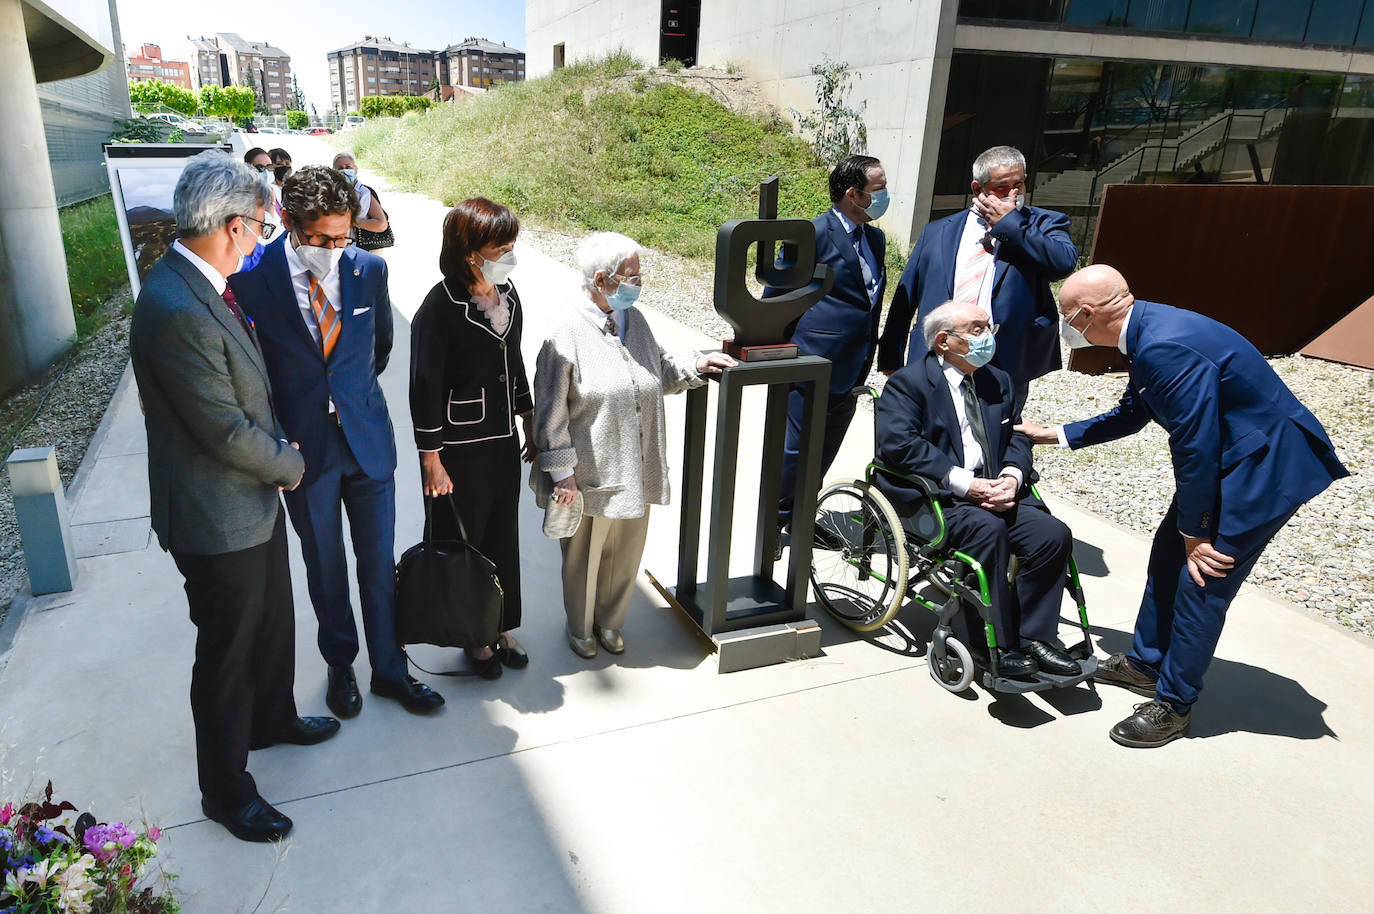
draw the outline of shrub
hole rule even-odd
[[[309,125],[309,116],[304,110],[290,110],[286,112],[288,128],[293,129],[303,129]]]
[[[811,73],[818,77],[815,93],[816,107],[811,114],[803,114],[793,108],[792,113],[802,131],[812,135],[812,146],[816,162],[831,168],[847,155],[864,151],[866,147],[867,133],[861,110],[849,107],[847,103],[851,79],[855,77],[846,63],[827,59],[811,67]]]
[[[103,301],[129,282],[112,196],[106,195],[95,199],[63,208],[59,214],[67,263],[69,283],[79,338],[84,339],[97,329],[96,316]]]

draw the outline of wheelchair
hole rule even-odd
[[[989,571],[975,558],[949,545],[942,507],[951,496],[932,479],[901,473],[875,462],[869,464],[862,479],[830,484],[818,495],[810,579],[820,603],[831,616],[854,631],[868,633],[888,625],[908,599],[936,613],[937,621],[925,656],[931,677],[944,688],[953,693],[965,691],[976,678],[991,692],[1022,693],[1070,687],[1091,678],[1097,672],[1098,660],[1093,656],[1087,612],[1076,564],[1070,556],[1064,584],[1077,609],[1083,640],[1066,651],[1082,667],[1078,675],[1062,676],[1042,671],[1033,679],[1010,679],[999,674],[1001,650],[990,617]],[[875,484],[880,475],[902,480],[923,492],[912,513],[903,518]],[[980,620],[983,645],[968,646],[955,635],[952,626],[963,612],[970,632],[980,632],[973,620]],[[857,387],[852,394],[877,400],[876,390]]]

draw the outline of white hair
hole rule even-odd
[[[578,265],[583,277],[584,287],[593,288],[596,273],[600,271],[609,275],[617,272],[625,260],[640,253],[642,249],[639,244],[627,236],[614,232],[598,232],[587,236],[580,244],[577,253]]]
[[[975,160],[972,167],[972,179],[982,185],[987,183],[994,169],[1018,167],[1025,173],[1026,169],[1026,161],[1024,155],[1016,148],[1009,146],[995,146],[981,153]]]
[[[340,160],[346,158],[351,160],[356,164],[356,158],[350,150],[343,150],[336,153],[332,160],[331,167],[338,171],[338,164]]]
[[[191,158],[184,168],[174,188],[173,208],[179,236],[185,240],[203,237],[219,232],[233,217],[253,217],[259,208],[266,209],[273,198],[266,174],[220,150],[209,150]]]
[[[922,332],[928,348],[934,350],[936,338],[939,333],[952,330],[957,321],[959,312],[964,308],[966,304],[947,301],[927,314],[922,323]],[[978,311],[986,316],[988,312],[980,306],[973,305]]]

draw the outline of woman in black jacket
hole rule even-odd
[[[528,463],[535,455],[530,428],[533,404],[521,352],[522,311],[516,289],[507,279],[515,264],[514,246],[519,229],[518,220],[508,208],[480,197],[460,202],[445,218],[440,259],[441,280],[428,294],[412,321],[410,403],[425,498],[436,498],[431,513],[434,539],[458,539],[458,529],[446,495],[460,513],[471,544],[495,563],[505,597],[500,638],[496,645],[467,651],[472,666],[483,678],[498,679],[503,665],[518,669],[528,665],[528,656],[510,632],[520,624],[521,604],[518,517],[521,456]],[[516,416],[522,420],[525,444],[522,449],[516,430]]]

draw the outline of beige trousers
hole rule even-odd
[[[586,516],[574,536],[561,539],[563,593],[569,633],[578,638],[592,638],[594,623],[604,629],[620,629],[626,616],[647,537],[649,516],[647,510],[643,517],[632,519],[614,519]]]

